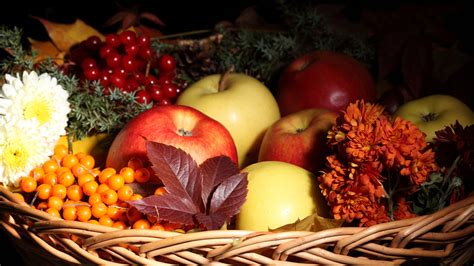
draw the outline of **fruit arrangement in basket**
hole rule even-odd
[[[342,52],[321,50],[296,56],[286,65],[277,85],[270,89],[268,71],[257,75],[237,69],[217,70],[198,77],[192,62],[186,69],[178,49],[185,50],[180,42],[165,42],[132,29],[104,35],[92,30],[79,41],[67,44],[61,61],[34,57],[17,42],[0,41],[1,46],[9,55],[5,59],[0,95],[0,181],[2,185],[0,210],[5,217],[15,205],[24,214],[31,211],[31,219],[5,218],[41,230],[60,221],[95,225],[93,234],[138,229],[149,230],[145,235],[166,231],[159,238],[192,238],[202,233],[223,234],[235,232],[240,238],[213,250],[198,250],[209,258],[217,258],[227,251],[239,248],[240,242],[255,237],[285,237],[279,233],[296,234],[307,241],[318,232],[338,232],[346,228],[355,235],[364,234],[362,227],[385,230],[405,229],[419,221],[439,218],[446,207],[471,209],[462,212],[464,225],[446,225],[442,230],[454,230],[462,226],[460,240],[472,235],[472,210],[474,162],[474,114],[468,105],[449,95],[435,95],[407,101],[394,110],[387,110],[378,97],[373,75],[361,61]],[[147,263],[138,257],[152,249],[153,242],[146,244],[135,241],[117,244],[124,257],[137,255],[135,263]],[[98,155],[75,144],[97,134],[104,134],[108,137],[99,143],[103,152]],[[72,231],[64,236],[78,247],[89,247],[97,244]],[[97,251],[91,261],[129,262],[134,260]],[[377,245],[393,249],[400,236],[394,232],[387,235],[394,239],[389,245],[381,240]],[[362,263],[359,259],[337,258],[318,262]],[[270,257],[288,259],[280,253],[284,242],[279,242]],[[1,28],[0,36],[20,36],[20,31]],[[50,31],[65,26],[41,20]],[[269,262],[261,257],[269,250],[254,251],[260,263]],[[294,261],[307,263],[312,257],[300,254]],[[335,252],[342,245],[338,242],[328,246]],[[372,250],[370,245],[350,254]],[[52,246],[51,238],[45,237],[41,240]],[[225,38],[212,45],[225,45]],[[216,38],[206,38],[206,46]],[[432,103],[442,103],[439,111]],[[347,255],[348,251],[344,249],[337,254]],[[402,258],[393,255],[394,262]],[[52,42],[59,40],[51,34]]]

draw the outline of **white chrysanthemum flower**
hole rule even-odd
[[[68,93],[57,82],[56,78],[53,78],[46,73],[39,75],[33,71],[29,73],[25,71],[20,80],[20,76],[15,77],[7,74],[5,78],[6,82],[2,87],[0,94],[0,115],[4,116],[5,121],[16,120],[32,122],[37,121],[38,125],[35,133],[41,135],[52,148],[55,146],[61,135],[67,134],[65,130],[68,120],[67,116],[70,110],[68,99]]]
[[[12,184],[17,186],[21,177],[28,176],[30,170],[48,160],[49,156],[53,155],[53,151],[43,137],[38,134],[35,134],[38,124],[34,122],[23,121],[16,119],[12,119],[7,122],[4,118],[0,118],[0,183],[7,185]]]

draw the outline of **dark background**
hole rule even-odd
[[[0,13],[0,25],[21,27],[24,31],[24,35],[39,40],[47,39],[47,33],[41,24],[31,16],[36,16],[60,23],[66,23],[73,22],[77,17],[103,33],[113,32],[117,28],[104,26],[105,22],[116,13],[126,8],[137,8],[142,11],[146,11],[157,15],[166,25],[158,28],[164,35],[168,34],[205,29],[212,29],[217,23],[225,20],[233,22],[245,8],[254,5],[271,21],[274,4],[272,1],[251,1],[247,0],[231,1],[182,1],[176,0],[154,1],[59,1],[37,1],[27,2],[15,0],[3,4]],[[471,36],[473,32],[471,27],[474,23],[473,1],[375,1],[318,1],[318,3],[324,2],[341,4],[345,6],[344,12],[349,19],[356,22],[363,9],[396,9],[407,3],[427,6],[445,3],[466,3],[467,8],[456,14],[445,18],[445,25],[448,30],[458,36],[459,44],[467,55],[474,56],[474,43]],[[21,258],[11,246],[6,235],[0,230],[0,246],[2,253],[0,264],[7,265],[6,261],[14,261],[13,265],[20,265]]]

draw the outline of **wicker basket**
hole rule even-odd
[[[122,230],[109,227],[80,222],[65,221],[51,216],[45,212],[34,209],[16,199],[11,192],[0,186],[0,223],[20,253],[33,264],[41,265],[100,264],[114,265],[135,264],[157,265],[166,264],[277,264],[282,263],[305,264],[399,264],[412,261],[443,262],[456,265],[465,263],[473,259],[474,249],[474,195],[468,198],[430,215],[381,224],[367,228],[345,227],[315,232],[298,231],[286,232],[258,232],[238,230],[224,230],[208,231],[184,234],[164,231],[128,229]]]

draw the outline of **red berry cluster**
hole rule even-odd
[[[163,105],[171,104],[182,89],[174,83],[175,79],[176,62],[171,55],[165,54],[158,57],[151,48],[149,36],[145,35],[137,36],[133,31],[124,31],[119,34],[107,34],[104,42],[97,36],[92,36],[70,51],[71,60],[77,64],[80,68],[78,73],[81,78],[91,81],[99,81],[104,88],[104,93],[109,94],[111,89],[117,88],[124,93],[136,92],[136,100],[140,103],[151,103]],[[158,74],[154,75],[151,73],[150,68],[158,70]]]

